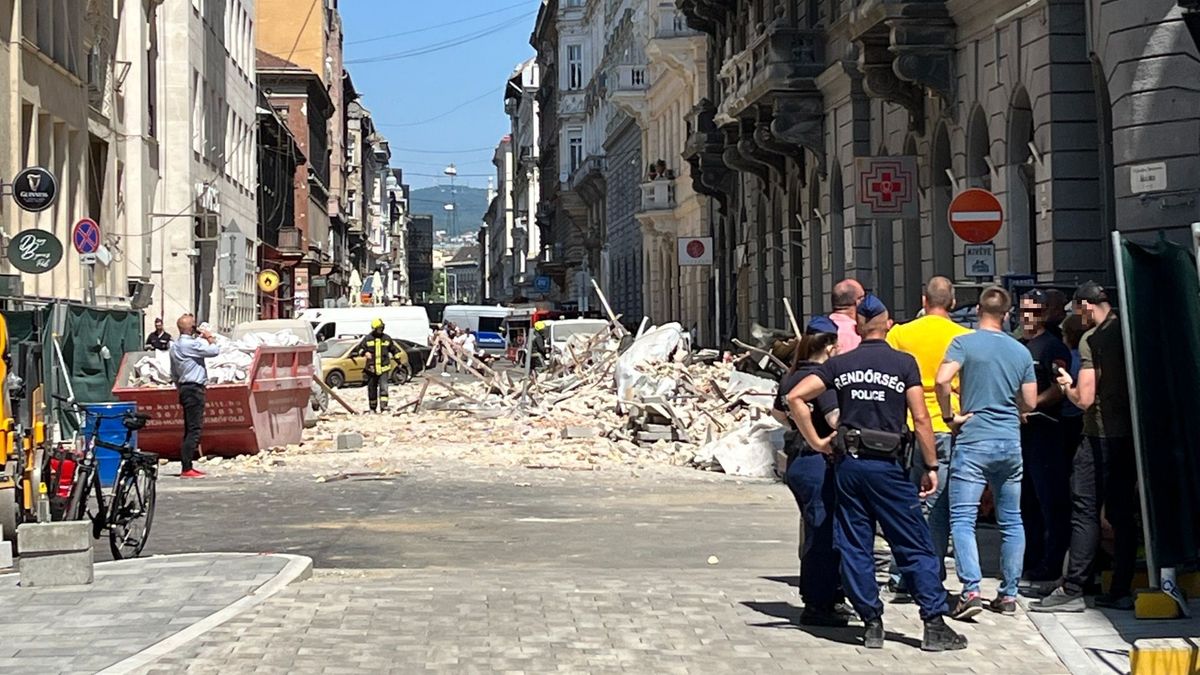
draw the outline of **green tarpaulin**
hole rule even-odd
[[[1200,374],[1200,284],[1194,258],[1187,249],[1163,240],[1151,245],[1121,241],[1122,272],[1126,293],[1123,315],[1129,326],[1141,457],[1148,521],[1156,567],[1174,567],[1200,559]]]

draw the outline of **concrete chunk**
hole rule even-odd
[[[336,446],[339,451],[358,449],[362,448],[364,444],[363,434],[352,432],[338,434],[336,437]]]
[[[595,427],[579,426],[568,426],[563,429],[561,435],[563,439],[579,439],[594,438],[600,436],[600,429]]]

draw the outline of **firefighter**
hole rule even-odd
[[[388,381],[392,371],[396,367],[395,358],[401,354],[393,339],[384,332],[384,322],[377,318],[372,321],[372,332],[366,336],[362,340],[350,353],[351,359],[366,355],[364,373],[368,391],[369,407],[372,412],[385,412],[388,407],[388,395],[387,391]]]

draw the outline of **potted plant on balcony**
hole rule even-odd
[[[668,169],[665,160],[660,159],[656,161],[656,166],[658,175],[665,178],[667,174]]]
[[[647,172],[648,180],[653,181],[657,179],[658,174],[656,166],[654,162],[650,162],[648,166]]]

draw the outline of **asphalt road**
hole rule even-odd
[[[791,495],[782,484],[743,481],[687,469],[668,469],[636,476],[627,471],[582,472],[480,469],[462,466],[437,469],[417,468],[407,475],[373,479],[318,482],[311,476],[285,472],[185,482],[171,476],[160,477],[158,508],[146,554],[214,551],[299,553],[313,558],[318,568],[407,568],[527,566],[582,568],[704,568],[713,554],[723,565],[790,570],[796,566],[797,514]],[[107,545],[97,546],[97,556],[107,555]]]

